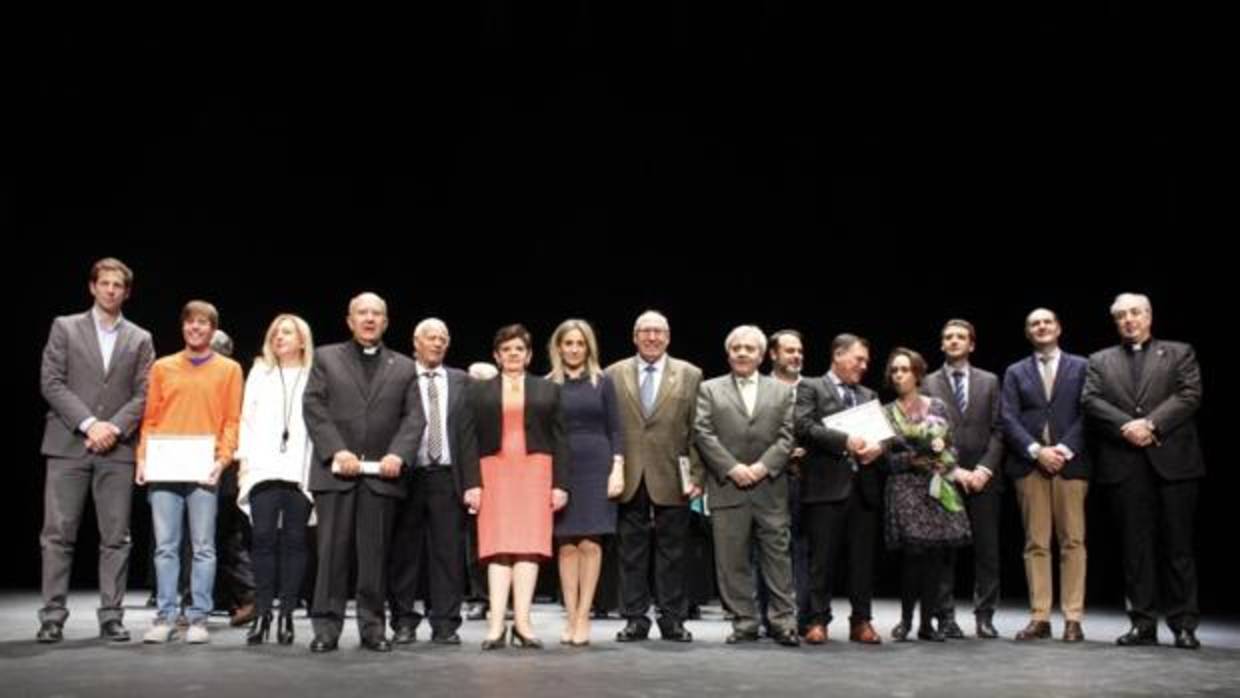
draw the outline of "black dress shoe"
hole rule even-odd
[[[514,627],[511,628],[510,639],[511,645],[515,647],[519,647],[527,649],[543,649],[543,645],[540,639],[532,636],[525,636]]]
[[[1135,646],[1152,646],[1158,644],[1157,633],[1154,627],[1142,628],[1134,625],[1129,631],[1117,638],[1116,645],[1128,647]]]
[[[47,621],[42,623],[36,635],[37,642],[45,644],[56,643],[63,640],[63,633],[61,625],[51,621]]]
[[[649,627],[634,621],[629,621],[623,629],[616,633],[616,642],[628,642],[643,641],[647,639],[649,632]]]
[[[361,641],[361,647],[367,650],[377,652],[389,652],[393,649],[390,641],[383,637],[375,638],[368,638],[364,637]]]
[[[416,642],[416,627],[408,625],[400,625],[395,630],[391,642],[397,645],[402,645],[411,644]]]
[[[112,642],[128,642],[131,638],[129,631],[123,625],[120,619],[110,619],[102,623],[100,627],[100,637],[108,640]]]
[[[449,634],[432,635],[431,643],[445,645],[461,645],[461,639],[458,633],[454,632]]]
[[[506,627],[497,638],[487,638],[482,641],[481,646],[481,650],[493,650],[502,649],[507,645],[506,638],[508,630]]]
[[[1195,650],[1200,648],[1200,641],[1196,638],[1194,629],[1181,629],[1174,632],[1175,639],[1174,646],[1178,648]]]
[[[961,628],[954,619],[945,619],[939,622],[938,629],[947,639],[965,639],[965,634]]]
[[[661,627],[660,632],[661,638],[666,641],[687,643],[692,641],[692,634],[682,624],[678,623],[667,627]]]
[[[736,644],[754,642],[758,641],[759,637],[757,631],[746,632],[734,630],[730,635],[728,635],[725,641],[728,644]]]
[[[687,615],[687,619],[692,620],[701,620],[702,618],[701,609],[699,605],[691,605],[688,610]]]
[[[976,625],[976,633],[978,638],[983,639],[996,639],[999,635],[990,618],[978,618]]]
[[[780,645],[791,647],[796,647],[800,645],[800,637],[794,628],[787,628],[789,629],[775,631],[772,637]]]
[[[926,624],[920,625],[916,635],[918,640],[934,642],[945,642],[947,638],[943,631]]]
[[[911,629],[911,622],[906,620],[901,620],[891,631],[892,639],[898,642],[906,642]]]
[[[323,653],[337,650],[338,646],[338,639],[321,635],[316,635],[309,646],[310,651],[314,653]]]

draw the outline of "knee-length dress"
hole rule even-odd
[[[916,444],[927,420],[939,420],[950,425],[947,407],[938,398],[932,398],[928,409],[912,415],[895,414],[900,408],[896,401],[886,406],[899,437],[887,460],[892,474],[888,477],[885,492],[885,540],[890,549],[914,548],[955,547],[968,545],[971,535],[969,520],[966,511],[949,511],[930,495],[932,473],[914,466],[910,462],[918,448]],[[906,433],[901,433],[899,422],[906,423]],[[952,483],[944,481],[943,487],[956,487]],[[950,449],[950,429],[946,440]]]
[[[554,535],[560,537],[601,535],[615,533],[617,512],[616,503],[607,497],[607,485],[614,456],[622,453],[622,435],[614,385],[608,377],[601,375],[596,386],[587,375],[578,379],[566,378],[561,389],[561,401],[572,464],[568,480],[569,499],[566,507],[555,515]]]
[[[552,472],[552,458],[549,454],[527,453],[524,420],[524,394],[503,390],[501,450],[499,454],[481,458],[482,500],[477,519],[479,558],[483,560],[498,555],[537,555],[550,558],[551,554],[552,509],[551,504]]]

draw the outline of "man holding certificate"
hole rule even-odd
[[[802,522],[810,541],[810,624],[804,639],[811,644],[824,644],[831,619],[831,578],[841,561],[844,542],[848,540],[848,563],[851,610],[849,640],[866,644],[881,644],[881,640],[871,623],[872,573],[880,494],[874,461],[883,453],[879,438],[892,432],[881,417],[881,410],[851,412],[847,424],[823,423],[828,417],[875,400],[876,393],[860,384],[870,361],[868,341],[846,332],[833,339],[831,369],[821,378],[804,378],[798,387],[795,415],[796,442],[807,451],[801,467]]]
[[[349,567],[356,554],[357,574],[356,596],[359,631],[363,648],[380,652],[391,651],[391,642],[385,638],[386,560],[398,500],[406,497],[408,479],[401,476],[404,468],[413,465],[426,424],[413,359],[386,348],[381,339],[388,326],[387,303],[375,293],[362,293],[350,301],[347,322],[353,336],[348,341],[317,348],[303,400],[305,420],[314,448],[309,481],[318,517],[318,565],[312,610],[315,637],[310,646],[312,652],[335,651],[342,631],[349,588]]]
[[[184,513],[188,509],[193,556],[191,571],[191,606],[185,614],[190,623],[184,638],[189,643],[208,643],[207,618],[212,608],[215,567],[215,538],[218,503],[216,489],[221,471],[232,462],[238,439],[243,381],[240,364],[211,350],[210,341],[219,323],[218,313],[212,304],[196,300],[185,304],[181,317],[185,349],[155,362],[151,369],[135,478],[138,484],[148,483],[156,546],[157,616],[143,638],[146,643],[164,643],[172,638],[179,599],[177,588],[180,566],[180,550]]]

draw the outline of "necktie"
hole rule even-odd
[[[962,414],[966,412],[968,403],[967,396],[965,391],[964,374],[963,370],[955,370],[952,372],[953,380],[953,387],[955,400],[959,409]]]
[[[756,397],[756,390],[754,384],[754,380],[751,376],[737,379],[740,394],[748,415],[752,416],[754,412]]]
[[[846,384],[841,384],[841,388],[843,391],[843,399],[845,407],[850,408],[856,406],[856,395],[854,386]]]
[[[644,375],[640,387],[640,398],[644,416],[649,417],[653,409],[655,398],[655,386],[654,379],[655,367],[651,365],[647,365],[644,369]]]
[[[1052,399],[1053,388],[1055,376],[1051,355],[1040,355],[1042,379],[1046,398],[1048,402]],[[1050,428],[1050,421],[1048,417],[1041,434],[1043,444],[1049,445],[1053,443]]]
[[[441,422],[438,387],[436,381],[437,371],[427,371],[422,374],[427,379],[428,413],[427,455],[431,464],[438,464],[442,456],[442,436],[440,427]]]

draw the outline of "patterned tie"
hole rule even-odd
[[[968,404],[967,395],[965,391],[964,374],[962,370],[957,369],[952,371],[953,381],[953,386],[955,401],[962,415],[966,412]]]
[[[648,418],[652,412],[655,400],[655,390],[654,375],[656,370],[653,365],[647,365],[644,369],[645,374],[641,382],[640,389],[640,398],[644,416]]]
[[[753,377],[737,378],[740,393],[748,416],[752,417],[754,412],[756,400],[756,390]]]
[[[1043,354],[1038,356],[1041,362],[1041,374],[1045,394],[1048,404],[1052,398],[1055,375],[1052,362],[1051,363],[1052,356],[1048,354]],[[1045,424],[1041,435],[1043,444],[1048,445],[1053,444],[1049,418]]]
[[[847,384],[840,384],[844,394],[844,402],[846,408],[851,408],[857,405],[855,390],[854,386]]]
[[[428,424],[427,455],[431,464],[439,464],[442,454],[442,436],[440,427],[441,421],[439,399],[439,394],[436,381],[437,371],[427,371],[422,374],[427,379],[428,411]]]

